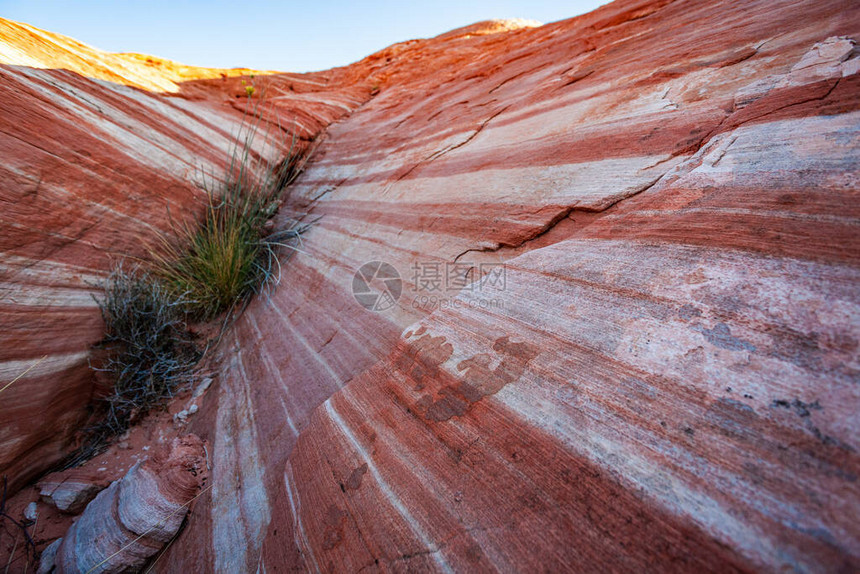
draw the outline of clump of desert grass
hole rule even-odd
[[[129,267],[120,262],[105,282],[103,298],[97,299],[105,326],[105,337],[97,345],[91,366],[109,380],[112,390],[100,404],[103,415],[89,430],[89,442],[78,455],[77,462],[97,452],[113,436],[120,434],[147,412],[162,405],[193,382],[196,367],[214,339],[202,340],[198,334],[219,319],[218,339],[241,305],[280,281],[282,261],[300,248],[301,236],[310,225],[289,219],[276,231],[273,219],[282,204],[286,187],[300,174],[307,156],[296,152],[296,141],[278,143],[276,148],[287,151],[276,160],[265,159],[253,146],[261,116],[255,113],[255,121],[231,149],[225,172],[219,176],[203,173],[200,186],[205,193],[205,207],[197,220],[187,216],[177,223],[168,211],[170,231],[153,238],[144,238],[149,255]],[[266,133],[267,146],[273,139]]]
[[[206,193],[207,203],[202,221],[190,225],[186,223],[173,224],[173,234],[160,237],[156,246],[150,250],[150,266],[153,274],[162,281],[174,296],[184,298],[186,311],[196,320],[208,320],[242,302],[280,278],[279,248],[285,247],[291,250],[298,249],[296,243],[307,226],[292,220],[281,230],[271,231],[267,224],[279,209],[284,190],[301,171],[302,162],[293,142],[287,158],[276,162],[253,157],[250,136],[230,161],[224,178],[219,180],[204,174],[202,185]]]

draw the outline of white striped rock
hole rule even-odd
[[[858,179],[860,160],[860,7],[853,2],[619,0],[588,15],[539,27],[485,22],[431,39],[402,42],[344,68],[308,75],[270,75],[268,116],[308,137],[329,126],[280,217],[303,213],[318,219],[271,296],[254,300],[216,351],[221,372],[188,427],[210,444],[211,484],[183,532],[155,567],[162,572],[398,571],[739,570],[853,571],[860,568],[860,421]],[[245,109],[238,77],[182,83],[178,99],[97,83],[67,73],[6,66],[0,88],[0,155],[14,187],[0,191],[19,216],[0,212],[3,226],[22,220],[1,246],[18,302],[3,305],[2,325],[20,325],[2,346],[3,374],[17,372],[47,353],[0,414],[18,422],[0,440],[0,464],[22,481],[39,467],[33,460],[63,451],[63,431],[27,426],[34,413],[65,400],[63,429],[71,429],[86,400],[85,351],[100,329],[80,273],[104,274],[107,250],[134,252],[133,232],[163,225],[166,199],[187,210],[195,195],[182,170],[200,159],[216,166],[226,132],[219,123]],[[352,295],[356,270],[371,261],[387,261],[403,278],[401,297],[385,311],[368,311]],[[51,337],[69,324],[81,326],[73,339]],[[443,281],[449,270],[483,282]]]
[[[41,499],[51,504],[61,511],[72,514],[79,514],[97,494],[107,486],[107,481],[101,480],[92,473],[85,473],[77,474],[73,470],[56,479],[50,475],[38,483]]]
[[[55,552],[47,552],[41,567],[47,570],[49,560],[53,559],[56,574],[87,572],[104,574],[137,571],[178,532],[195,497],[206,476],[206,466],[204,448],[201,440],[191,434],[175,440],[151,459],[137,464],[121,479],[113,483],[92,501],[77,521],[69,528]]]
[[[129,70],[112,56],[87,47],[71,50],[67,44],[73,40],[0,19],[0,206],[0,416],[0,475],[8,475],[12,492],[68,455],[74,433],[82,424],[94,392],[94,379],[88,365],[89,348],[101,338],[102,322],[94,297],[113,263],[122,258],[145,256],[144,243],[153,241],[157,232],[169,230],[168,212],[193,216],[205,205],[205,194],[197,185],[203,176],[220,176],[245,119],[243,108],[248,102],[238,78],[226,78],[189,86],[180,97],[168,97],[120,84],[86,78],[79,73],[118,81]],[[298,135],[297,152],[323,127],[370,97],[367,86],[343,87],[330,94],[326,86],[330,73],[295,77],[287,74],[271,80],[269,91],[288,90],[295,97],[273,97],[271,107],[283,113],[283,125]],[[255,151],[265,156],[275,152],[264,125],[254,143]],[[33,33],[52,42],[33,40]],[[280,145],[280,133],[270,137]],[[30,57],[13,59],[27,51]],[[59,65],[69,70],[46,69]]]
[[[823,75],[797,75],[797,65],[831,38],[857,38],[860,28],[856,4],[818,2],[620,2],[574,20],[492,36],[459,35],[396,46],[380,57],[392,59],[378,96],[327,131],[326,139],[293,193],[296,207],[321,217],[270,299],[253,302],[224,345],[222,378],[192,427],[214,442],[211,516],[193,516],[189,530],[162,561],[164,573],[190,567],[189,553],[215,571],[384,571],[853,570],[860,567],[860,529],[851,517],[860,513],[858,395],[860,319],[857,167],[860,163],[860,81],[842,51],[832,57]],[[398,305],[379,314],[363,309],[352,296],[353,275],[362,264],[378,259],[396,266],[405,282]],[[429,291],[427,268],[453,263],[506,264],[506,281],[467,291]],[[235,553],[237,540],[252,541]]]

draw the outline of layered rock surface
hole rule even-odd
[[[210,442],[212,484],[184,532],[156,565],[161,571],[426,570],[760,569],[855,570],[860,567],[858,406],[860,318],[857,174],[860,163],[860,78],[855,42],[860,38],[860,10],[851,2],[669,2],[618,1],[585,16],[536,28],[477,25],[435,39],[401,43],[346,68],[308,76],[271,77],[272,116],[310,136],[332,122],[282,216],[321,217],[270,298],[254,301],[219,349],[221,375],[189,428]],[[28,300],[3,311],[21,317],[15,352],[1,358],[5,375],[50,352],[29,386],[0,408],[15,413],[53,402],[58,382],[76,381],[66,400],[86,402],[85,346],[98,335],[98,319],[79,273],[103,274],[108,246],[129,241],[128,226],[163,225],[163,202],[193,203],[193,187],[182,173],[199,156],[217,164],[220,150],[203,146],[223,117],[237,122],[237,81],[203,79],[187,84],[192,101],[92,83],[68,73],[5,67],[1,96],[5,170],[16,184],[6,201],[32,215],[3,257],[19,257],[14,291]],[[385,261],[400,270],[404,290],[395,307],[376,313],[361,307],[351,293],[355,271],[368,261]],[[96,97],[114,119],[146,108],[169,111],[148,122],[148,151],[167,147],[173,154],[132,153],[131,137],[86,108]],[[59,233],[34,189],[39,167],[62,169],[48,187],[91,226]],[[0,459],[22,476],[37,465],[20,463],[48,439],[20,428]],[[109,184],[127,169],[141,170],[128,189],[162,202],[131,202]],[[64,348],[43,345],[64,320],[89,326]],[[122,142],[61,144],[69,129],[83,136],[96,124]],[[61,111],[66,124],[41,138],[36,119]],[[11,447],[23,435],[36,445]],[[57,362],[71,353],[78,363]]]
[[[0,74],[0,222],[0,421],[0,475],[8,475],[12,491],[69,454],[71,436],[84,420],[95,382],[88,364],[89,347],[101,338],[102,322],[94,297],[112,265],[124,258],[145,256],[144,245],[172,228],[167,214],[195,216],[205,203],[205,192],[197,186],[203,179],[221,176],[239,134],[246,133],[258,101],[247,98],[240,79],[205,80],[212,70],[199,72],[200,79],[186,83],[187,97],[162,97],[130,85],[93,80],[80,73],[122,80],[126,67],[116,65],[115,58],[93,49],[72,51],[66,44],[72,40],[38,30],[39,37],[54,38],[17,66],[9,54],[33,53],[32,27],[0,19]],[[261,154],[282,153],[282,140],[298,135],[297,152],[323,127],[369,98],[370,87],[339,84],[335,94],[328,87],[330,73],[257,79],[261,93],[271,88],[272,105],[282,115],[284,134],[272,115],[272,129],[261,126],[253,150]],[[41,69],[51,65],[64,65],[72,69]],[[295,95],[275,97],[280,90]],[[40,68],[31,67],[38,56]]]
[[[95,496],[108,485],[107,481],[99,480],[100,477],[82,473],[80,478],[74,475],[56,479],[49,477],[39,482],[40,496],[43,501],[50,504],[62,512],[73,514],[79,514]]]
[[[58,574],[87,572],[108,574],[139,571],[143,565],[177,534],[200,488],[205,482],[207,471],[204,446],[198,437],[190,435],[174,441],[155,456],[131,468],[126,476],[99,493],[65,535],[43,553],[39,570]]]

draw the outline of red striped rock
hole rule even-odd
[[[860,12],[848,3],[625,3],[615,3],[582,18],[496,36],[453,35],[439,51],[435,40],[397,46],[379,96],[331,128],[294,193],[297,206],[321,217],[271,299],[251,305],[222,351],[225,376],[194,427],[214,441],[212,514],[193,517],[187,533],[164,559],[164,572],[196,562],[217,570],[519,570],[664,569],[669,570],[856,569],[860,563],[860,532],[850,519],[858,509],[857,342],[860,338],[857,255],[858,86],[852,40],[860,31]],[[453,263],[506,263],[505,290],[430,293],[415,288],[414,266]],[[398,305],[381,314],[357,306],[350,290],[356,268],[375,259],[397,266],[406,283]],[[235,553],[236,540],[257,541]]]
[[[124,59],[76,43],[70,39],[0,19],[0,173],[4,182],[0,189],[0,300],[0,421],[0,475],[8,475],[12,492],[65,457],[73,446],[72,436],[85,419],[95,383],[88,365],[89,347],[101,338],[102,323],[94,297],[115,260],[144,255],[143,244],[170,227],[166,212],[193,215],[206,202],[204,193],[197,185],[204,173],[214,177],[222,173],[232,146],[245,121],[244,106],[235,104],[236,96],[245,93],[239,79],[204,80],[218,70],[166,67],[157,73],[148,68],[131,75]],[[364,86],[327,93],[324,81],[313,76],[284,76],[282,88],[273,78],[270,92],[291,86],[302,95],[273,98],[272,106],[283,113],[283,127],[304,139],[297,144],[297,152],[326,124],[360,104],[370,93]],[[155,89],[158,78],[168,82],[199,76],[200,85],[186,81],[188,97],[165,97],[125,85],[89,79],[77,73]],[[255,142],[255,151],[267,155],[275,151],[262,135]],[[72,71],[46,68],[63,65]]]
[[[93,297],[113,260],[125,255],[142,255],[141,238],[152,237],[155,230],[169,230],[165,215],[168,204],[175,210],[191,212],[203,197],[189,176],[197,167],[220,169],[222,157],[230,144],[229,131],[239,126],[237,114],[207,115],[203,105],[189,111],[186,101],[162,99],[125,86],[96,83],[69,72],[0,65],[0,170],[3,178],[0,247],[0,285],[0,380],[7,382],[26,371],[26,375],[1,392],[0,472],[8,474],[13,488],[68,454],[70,434],[82,423],[94,384],[87,360],[89,346],[101,337],[101,319]]]
[[[501,32],[484,23],[433,39],[400,43],[345,68],[303,77],[271,77],[269,119],[296,122],[305,138],[333,121],[286,209],[321,217],[270,298],[254,301],[218,350],[221,373],[188,426],[210,443],[212,488],[157,568],[164,571],[520,570],[856,570],[860,565],[857,420],[860,324],[857,168],[860,163],[857,41],[860,37],[860,11],[851,2],[686,2],[621,0],[577,19]],[[368,261],[387,261],[404,277],[403,294],[393,308],[375,314],[359,305],[351,292],[355,270]],[[189,101],[154,97],[210,120],[244,107],[238,79],[188,82]],[[91,246],[129,236],[107,220],[31,269],[48,276],[59,264],[80,265]],[[204,144],[199,125],[163,113],[152,124],[162,144],[193,157]],[[428,291],[426,272],[455,262],[491,273],[472,290]],[[61,286],[29,279],[19,291],[57,297]],[[159,226],[162,206],[139,206],[134,215]],[[21,316],[33,345],[43,340],[34,314]],[[147,171],[168,159],[147,153]],[[54,151],[59,132],[37,143]],[[504,285],[488,265],[505,264]],[[36,359],[36,350],[2,360]],[[22,250],[24,262],[40,258]]]
[[[92,501],[81,516],[68,530],[57,547],[46,552],[40,570],[50,571],[50,560],[58,574],[84,572],[112,573],[137,571],[168,542],[177,534],[207,473],[203,443],[195,436],[189,435],[174,440],[172,444],[151,459],[135,465],[124,478],[113,483]]]

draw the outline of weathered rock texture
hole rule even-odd
[[[239,79],[201,80],[186,89],[195,98],[165,97],[125,85],[88,79],[70,70],[34,69],[31,57],[23,65],[0,64],[0,293],[0,389],[26,371],[25,375],[0,393],[0,475],[8,475],[13,491],[69,454],[71,436],[84,420],[94,383],[88,364],[89,347],[101,338],[102,323],[94,297],[111,266],[123,257],[145,255],[143,245],[171,227],[166,214],[194,214],[205,205],[205,194],[197,185],[202,178],[221,175],[237,136],[247,124],[246,108],[257,105],[246,97]],[[283,126],[299,136],[297,151],[324,126],[369,98],[370,87],[348,83],[333,94],[326,86],[334,72],[296,77],[286,75],[260,84],[260,90],[272,93],[272,107],[280,111]],[[70,60],[81,73],[114,69],[114,60],[91,49],[82,56],[85,65],[65,52],[71,52],[60,36],[54,57],[35,51],[43,67]],[[31,53],[34,43],[28,35],[31,28],[0,19],[0,62],[10,54]],[[256,153],[275,153],[266,142],[264,126],[255,142]],[[274,132],[269,138],[279,144],[283,137]],[[279,90],[291,93],[293,97],[274,96]]]
[[[89,572],[96,573],[115,573],[137,571],[168,542],[176,535],[207,473],[204,448],[199,438],[191,435],[176,440],[156,456],[131,468],[125,477],[113,483],[94,499],[57,545],[44,552],[40,570],[51,572],[51,561],[56,574]]]
[[[858,167],[860,160],[859,8],[853,2],[686,2],[621,0],[585,16],[536,28],[507,29],[481,24],[432,39],[398,44],[346,68],[311,77],[273,76],[270,93],[282,124],[295,117],[306,138],[336,119],[293,192],[290,209],[321,217],[271,297],[253,302],[220,348],[221,375],[189,427],[211,442],[212,487],[158,567],[162,572],[191,571],[521,570],[853,570],[860,569],[858,388],[860,327]],[[107,185],[117,172],[84,174],[53,140],[73,129],[84,135],[101,116],[87,111],[85,101],[131,90],[93,84],[74,76],[87,90],[68,91],[67,126],[38,142],[45,155],[26,146],[40,134],[23,126],[3,158],[23,156],[10,204],[28,206],[42,164],[65,169],[50,188],[69,197],[62,205],[92,222],[52,250],[44,209],[34,211],[29,226],[41,230],[10,253],[33,265],[16,282],[16,293],[51,296],[52,307],[14,306],[32,351],[3,361],[82,352],[99,327],[91,303],[78,310],[58,293],[85,298],[84,284],[50,283],[44,277],[72,277],[77,265],[101,274],[107,245],[128,239],[127,225],[161,225],[165,197],[193,197],[173,160],[117,154],[115,143],[88,142],[74,149],[105,148],[99,163],[146,171],[134,178],[163,203],[134,203]],[[350,293],[356,268],[377,259],[399,268],[405,289],[395,308],[377,314],[363,309]],[[194,102],[134,93],[136,100],[183,108],[183,117],[224,117],[239,80],[199,80],[187,85]],[[164,114],[151,120],[158,142],[193,160],[202,124]],[[432,270],[454,263],[490,273],[470,289],[433,291]],[[20,98],[2,82],[3,115],[40,104],[30,113],[55,114],[64,100],[44,96]],[[68,350],[42,347],[49,331],[69,318],[88,327]],[[70,83],[72,75],[6,67],[3,73],[29,87],[33,73]],[[51,377],[28,379],[49,404]],[[87,388],[83,369],[67,368],[81,377],[68,402]],[[19,390],[20,414],[40,403]],[[109,111],[140,114],[125,101]],[[37,313],[51,317],[41,333]],[[19,124],[3,119],[3,134]]]
[[[80,476],[76,476],[74,470],[67,473],[71,476],[56,477],[52,475],[39,482],[40,496],[42,500],[52,505],[62,512],[73,514],[79,514],[95,496],[108,485],[107,481],[102,480],[90,473],[80,473]]]

